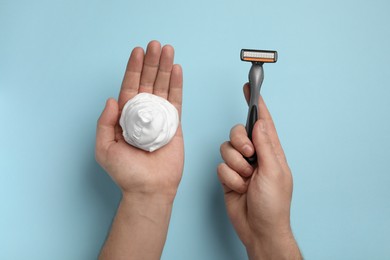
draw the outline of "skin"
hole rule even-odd
[[[105,107],[98,121],[95,152],[96,159],[122,190],[122,198],[108,236],[98,259],[160,259],[165,242],[174,199],[182,176],[184,161],[184,150],[182,129],[180,125],[173,139],[164,147],[152,153],[135,148],[125,142],[122,135],[122,130],[118,123],[124,104],[137,94],[143,92],[152,93],[166,99],[173,104],[181,116],[183,79],[180,65],[173,65],[174,51],[172,46],[167,45],[162,48],[159,42],[153,41],[148,44],[146,52],[140,47],[135,48],[131,54],[126,70],[118,100],[108,99]],[[221,145],[221,153],[225,162],[218,166],[218,175],[224,188],[226,205],[229,216],[240,238],[246,247],[250,259],[302,259],[290,227],[290,207],[292,191],[292,178],[271,117],[262,99],[259,100],[259,119],[254,128],[253,143],[248,139],[244,128],[241,124],[232,129],[229,141]],[[259,166],[251,167],[242,156],[251,156],[256,149]],[[248,88],[246,84],[244,91],[248,97]]]
[[[224,189],[224,197],[228,215],[237,233],[247,250],[249,259],[303,259],[291,230],[290,221],[290,209],[293,186],[293,181],[291,172],[281,145],[271,116],[261,96],[259,102],[259,118],[253,129],[253,142],[249,141],[244,125],[237,125],[231,129],[230,140],[221,145],[221,155],[224,161],[218,167],[218,177]],[[252,156],[256,150],[257,156],[257,165],[251,165],[243,158]],[[247,82],[244,86],[244,94],[248,102],[249,96],[249,86]]]
[[[122,192],[122,198],[112,225],[111,230],[100,254],[99,259],[160,259],[165,242],[173,203],[182,176],[184,161],[184,149],[182,129],[180,123],[176,133],[170,143],[155,152],[151,153],[133,147],[125,142],[122,135],[122,130],[118,123],[124,104],[130,99],[139,93],[144,92],[151,93],[166,99],[173,104],[181,116],[183,79],[181,66],[174,64],[174,48],[169,45],[162,47],[158,41],[151,41],[147,47],[146,53],[139,47],[133,49],[127,65],[118,100],[108,99],[105,107],[98,121],[95,152],[97,161],[107,172],[120,188]]]

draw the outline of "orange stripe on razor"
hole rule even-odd
[[[275,60],[270,58],[255,58],[248,57],[241,59],[244,61],[259,62],[265,62],[270,63],[275,62]]]

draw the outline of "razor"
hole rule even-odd
[[[260,93],[260,91],[264,77],[263,64],[266,63],[275,63],[277,60],[277,51],[264,50],[242,49],[241,52],[241,61],[253,62],[248,75],[250,88],[250,96],[248,113],[246,125],[246,129],[248,137],[252,142],[252,135],[253,127],[256,122],[258,118],[258,104]],[[257,159],[256,153],[252,156],[245,159],[252,165],[256,163],[256,157]]]

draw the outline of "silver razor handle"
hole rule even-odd
[[[262,85],[264,77],[263,66],[263,62],[253,62],[248,76],[249,80],[250,90],[250,98],[249,102],[248,115],[246,125],[246,130],[249,138],[252,142],[252,134],[253,128],[255,124],[258,119],[258,105],[260,94],[261,85]],[[256,163],[257,156],[255,152],[254,155],[245,159],[252,165]]]

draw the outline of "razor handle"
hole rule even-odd
[[[246,129],[248,137],[252,142],[252,136],[253,128],[255,124],[258,119],[258,104],[260,95],[260,91],[261,87],[264,77],[263,67],[263,63],[257,62],[253,62],[248,76],[249,80],[250,90],[250,95],[248,113],[246,125]],[[250,157],[245,158],[251,165],[255,164],[257,160],[256,152]]]
[[[246,125],[246,129],[248,137],[252,142],[252,134],[253,128],[258,118],[257,111],[257,106],[252,106],[249,108],[247,121]],[[256,163],[257,156],[255,151],[255,153],[250,157],[246,157],[247,162],[252,165]]]

